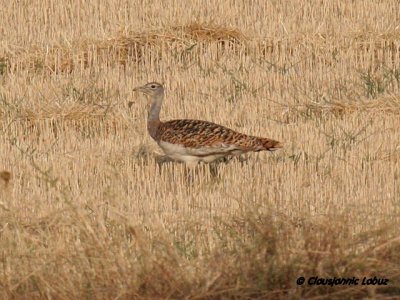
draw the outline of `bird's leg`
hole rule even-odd
[[[219,163],[215,162],[211,163],[210,162],[209,167],[210,173],[212,178],[217,178],[219,177],[218,168]]]
[[[159,174],[161,175],[162,171],[162,168],[164,164],[167,164],[174,161],[166,155],[156,155],[155,159],[158,169]]]
[[[241,164],[243,167],[245,164],[249,164],[248,163],[249,158],[247,154],[242,154],[244,155],[239,155],[238,158],[238,160]]]
[[[198,166],[198,162],[188,162],[190,163],[186,163],[185,168],[185,174],[186,180],[189,185],[191,185],[194,183],[195,179],[196,171]]]

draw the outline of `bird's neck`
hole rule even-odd
[[[160,121],[159,115],[160,115],[161,108],[164,96],[163,92],[153,97],[151,106],[150,111],[148,117],[148,122],[155,122]]]
[[[158,133],[158,128],[161,122],[159,117],[163,100],[164,96],[163,92],[160,94],[153,97],[151,106],[148,117],[147,125],[149,133],[152,138],[157,141],[158,140],[158,136],[157,131]]]
[[[161,124],[162,123],[158,120],[156,121],[148,121],[147,124],[147,128],[150,135],[154,140],[158,142],[159,140],[159,128]]]

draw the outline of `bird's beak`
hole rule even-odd
[[[142,87],[140,86],[136,87],[133,89],[133,92],[138,92],[142,91]],[[129,101],[128,103],[128,107],[131,108],[131,106],[132,106],[134,102],[133,101]]]
[[[134,92],[138,92],[143,91],[143,87],[141,86],[137,86],[139,87],[135,87],[133,90]]]

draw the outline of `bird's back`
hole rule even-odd
[[[273,150],[282,147],[279,142],[270,139],[251,136],[237,132],[224,126],[211,122],[199,120],[182,119],[178,120],[173,120],[161,123],[158,128],[157,133],[157,139],[162,142],[166,142],[172,144],[179,144],[186,148],[191,148],[195,149],[202,148],[211,148],[217,150],[230,149],[234,150],[235,149],[243,152],[252,151]]]

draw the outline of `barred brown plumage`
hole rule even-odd
[[[206,162],[210,162],[229,155],[239,155],[247,152],[272,151],[282,147],[281,143],[271,139],[247,135],[235,131],[226,127],[208,121],[184,119],[161,122],[159,116],[164,96],[164,89],[162,85],[156,82],[152,82],[142,86],[135,88],[134,91],[142,92],[152,97],[152,103],[147,123],[150,136],[154,139],[163,150],[165,154],[175,160],[182,161],[191,164],[196,164],[201,161]]]

